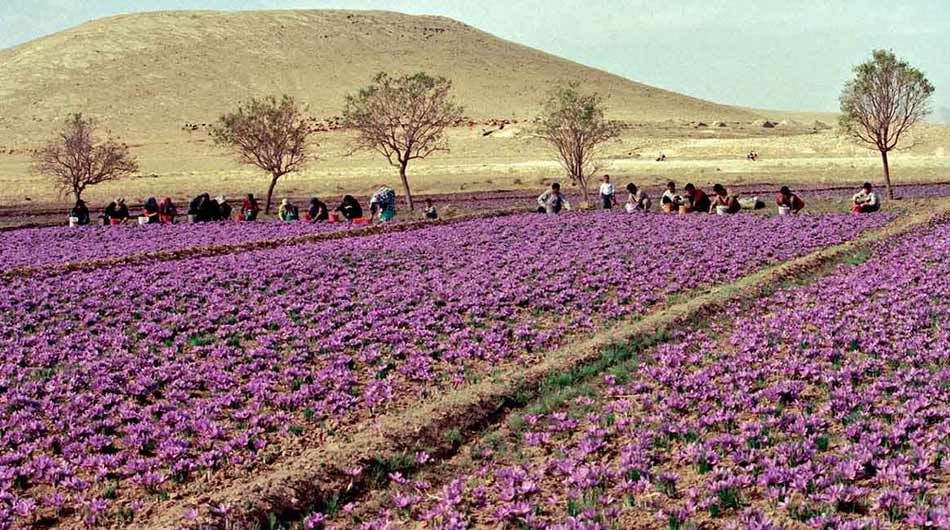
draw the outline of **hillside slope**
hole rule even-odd
[[[575,80],[610,97],[610,116],[628,121],[691,120],[751,120],[757,117],[753,111],[720,105],[647,86],[501,39],[451,19],[384,12],[311,10],[305,11],[197,12],[160,12],[119,16],[98,20],[0,52],[0,146],[35,141],[67,113],[79,111],[96,116],[126,140],[147,142],[174,137],[185,123],[206,123],[247,96],[288,93],[307,101],[316,116],[327,117],[339,114],[345,94],[368,82],[374,73],[383,70],[396,73],[423,70],[453,79],[460,100],[474,119],[505,118],[528,119],[534,116],[540,98],[554,81]]]

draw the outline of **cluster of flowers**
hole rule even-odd
[[[866,263],[846,266],[810,286],[781,291],[756,307],[731,307],[735,320],[715,322],[707,331],[689,328],[643,356],[638,365],[606,374],[596,391],[548,413],[525,417],[525,427],[474,448],[463,473],[441,473],[450,481],[430,484],[421,477],[394,476],[382,506],[350,506],[327,527],[375,529],[408,527],[458,529],[477,526],[571,530],[601,530],[644,527],[774,529],[798,527],[849,529],[909,528],[950,529],[950,495],[945,487],[950,463],[950,220],[880,244]],[[323,521],[326,514],[315,514],[306,522]]]
[[[323,422],[355,421],[388,406],[398,406],[485,373],[500,361],[531,362],[532,356],[558,344],[565,333],[582,332],[614,318],[642,313],[671,294],[736,278],[756,268],[855,237],[890,221],[890,214],[783,217],[627,215],[602,213],[549,216],[532,214],[470,221],[398,233],[283,246],[273,249],[62,274],[41,280],[14,278],[0,289],[0,512],[29,522],[79,510],[90,522],[135,507],[112,499],[147,498],[193,476],[255,464],[269,446]]]
[[[23,267],[70,263],[101,259],[116,258],[148,252],[178,250],[213,245],[226,245],[284,238],[346,229],[352,226],[345,223],[302,223],[255,222],[251,223],[211,223],[164,225],[150,225],[90,226],[74,228],[64,226],[16,230],[0,233],[0,246],[4,251],[4,258],[0,264],[0,271]]]

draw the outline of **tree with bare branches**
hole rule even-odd
[[[893,52],[875,49],[872,60],[854,67],[855,77],[846,83],[840,98],[841,116],[840,123],[853,138],[878,150],[881,154],[885,181],[889,197],[894,198],[891,185],[888,153],[898,147],[900,141],[906,132],[930,113],[929,100],[934,91],[934,87],[921,71],[895,56]]]
[[[265,205],[265,214],[270,212],[274,190],[279,179],[284,175],[302,170],[310,159],[310,151],[314,145],[309,140],[314,131],[312,119],[307,115],[307,108],[297,103],[292,97],[285,95],[279,99],[275,97],[253,98],[239,105],[237,109],[222,116],[210,131],[216,143],[234,148],[240,162],[255,166],[269,173],[271,177]]]
[[[591,205],[589,185],[590,179],[600,168],[598,160],[603,146],[609,141],[618,137],[620,130],[619,124],[606,120],[604,113],[604,99],[597,94],[585,94],[581,92],[579,83],[574,82],[554,88],[543,103],[542,115],[535,132],[538,137],[549,143],[556,153],[559,161],[573,183],[581,188],[585,203]]]
[[[78,203],[82,194],[88,187],[105,182],[117,180],[130,176],[138,170],[138,164],[127,145],[119,143],[110,138],[98,142],[95,136],[97,125],[94,119],[85,117],[78,113],[69,116],[57,139],[47,144],[35,153],[33,167],[36,173],[49,177],[65,198],[70,192]]]
[[[343,116],[345,125],[357,132],[351,151],[368,150],[380,152],[391,165],[398,168],[409,209],[415,209],[407,176],[407,168],[410,160],[423,159],[438,151],[448,151],[445,130],[460,121],[464,111],[451,97],[452,82],[442,77],[433,77],[423,73],[398,77],[392,77],[385,73],[378,73],[368,87],[347,96]]]

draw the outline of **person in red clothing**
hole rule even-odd
[[[253,221],[257,219],[260,209],[256,200],[252,194],[248,194],[242,205],[241,218],[246,221]]]
[[[805,207],[805,203],[798,195],[791,192],[789,186],[782,186],[778,195],[775,196],[776,204],[780,207],[786,207],[790,209],[790,213],[795,214],[799,213]]]
[[[684,188],[685,196],[689,204],[687,208],[687,212],[696,212],[709,213],[711,205],[711,201],[707,194],[700,189],[696,188],[692,183],[688,183]]]

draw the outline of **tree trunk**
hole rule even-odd
[[[273,175],[268,189],[266,201],[265,206],[265,214],[269,214],[272,203],[272,198],[275,187],[279,178],[279,175]]]
[[[407,204],[410,211],[414,211],[414,204],[410,188],[407,177],[406,168],[407,170],[408,161],[400,162],[400,176],[404,189],[406,196]]]
[[[893,190],[891,184],[889,166],[888,155],[886,150],[882,150],[881,153],[883,165],[883,170],[885,182],[886,187],[889,199],[893,200],[894,198]]]
[[[75,201],[73,202],[78,203],[81,197],[82,190],[78,189],[74,189],[73,192]]]

